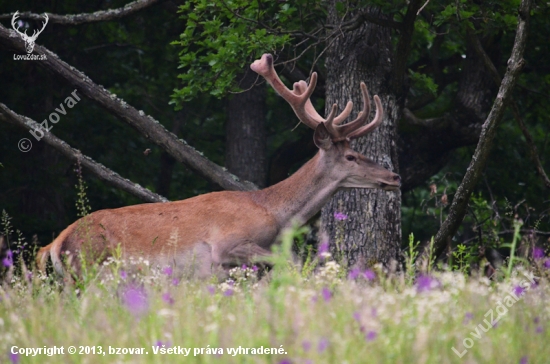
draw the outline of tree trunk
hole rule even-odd
[[[226,145],[226,159],[225,164],[229,171],[242,179],[252,182],[260,187],[264,187],[267,179],[266,146],[266,137],[265,118],[266,114],[265,95],[265,85],[263,84],[249,88],[253,85],[257,78],[251,71],[247,71],[244,76],[238,76],[241,78],[240,87],[247,91],[233,95],[227,102]]]
[[[365,81],[371,96],[375,94],[380,96],[385,114],[383,124],[371,134],[353,142],[352,147],[374,161],[393,171],[398,173],[397,151],[395,142],[397,121],[401,114],[401,109],[391,91],[392,58],[390,29],[369,23],[365,23],[357,29],[346,33],[334,41],[327,52],[326,113],[333,103],[337,103],[341,110],[349,99],[354,100],[354,110],[351,117],[355,117],[361,108],[360,82]],[[387,264],[394,260],[399,260],[399,249],[401,242],[400,210],[401,206],[401,192],[387,192],[380,190],[352,189],[338,192],[322,210],[322,228],[329,235],[332,253],[340,254],[348,266],[368,267],[378,263]],[[329,11],[329,24],[339,24],[343,20],[339,18],[334,2]],[[343,212],[348,218],[342,221],[334,219],[335,212]],[[376,8],[369,11],[377,17],[383,17]]]

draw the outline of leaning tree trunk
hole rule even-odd
[[[266,129],[265,125],[266,109],[265,84],[253,86],[256,80],[257,76],[249,70],[241,77],[240,87],[246,91],[234,95],[227,101],[226,144],[226,159],[225,164],[229,171],[241,178],[252,182],[260,187],[264,187],[267,179],[266,146]]]
[[[362,109],[361,102],[360,82],[365,81],[371,96],[375,94],[380,96],[385,114],[384,120],[381,126],[371,134],[352,142],[352,148],[378,163],[393,171],[398,173],[396,142],[396,126],[400,111],[394,95],[390,92],[391,86],[392,58],[390,30],[370,23],[365,23],[356,30],[345,33],[335,40],[327,51],[326,113],[332,104],[337,103],[341,110],[348,100],[354,100],[353,118]],[[380,262],[387,265],[394,260],[399,260],[399,249],[401,242],[400,210],[401,206],[401,192],[387,192],[380,190],[352,189],[338,192],[322,210],[322,229],[328,234],[332,253],[341,254],[348,266],[368,267]],[[333,3],[328,15],[330,24],[337,24],[341,21]],[[335,212],[340,212],[348,216],[343,221],[335,218]],[[372,9],[373,15],[383,17],[377,10]]]

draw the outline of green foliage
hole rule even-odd
[[[470,272],[471,262],[473,258],[472,253],[473,246],[467,246],[463,244],[458,244],[456,248],[452,253],[452,260],[451,258],[452,269],[460,272],[464,274],[469,274]]]
[[[409,69],[409,75],[413,84],[416,93],[422,94],[426,92],[436,96],[438,92],[438,85],[434,82],[433,78],[430,77],[424,73],[420,73]]]
[[[12,264],[11,266],[7,267],[2,264],[0,266],[0,273],[7,273],[9,277],[13,272],[13,264],[18,262],[21,264],[14,264],[17,269],[17,273],[21,273],[21,269],[27,264],[31,263],[33,256],[34,258],[36,246],[31,246],[26,240],[23,234],[19,229],[15,229],[12,224],[12,217],[4,210],[2,210],[0,221],[2,228],[0,235],[4,240],[0,240],[0,263],[7,256],[8,252],[12,257],[8,259]],[[0,280],[3,276],[0,274]],[[24,270],[26,273],[26,266]]]
[[[102,265],[102,271],[82,289],[58,282],[41,274],[17,275],[0,286],[0,340],[5,361],[12,346],[42,348],[46,337],[49,346],[65,347],[65,353],[50,357],[46,354],[10,356],[12,362],[39,363],[62,362],[69,358],[74,362],[111,363],[115,361],[138,363],[170,362],[173,355],[154,354],[160,348],[186,348],[192,350],[183,361],[194,363],[272,363],[312,361],[316,363],[418,362],[419,352],[428,363],[448,362],[457,364],[482,358],[487,362],[519,362],[525,357],[535,360],[546,357],[550,331],[545,327],[550,319],[546,301],[537,298],[550,294],[548,276],[539,277],[537,288],[529,286],[530,272],[519,266],[515,267],[511,278],[491,283],[486,277],[468,277],[459,272],[435,272],[431,278],[439,284],[420,290],[398,278],[391,287],[375,282],[335,279],[330,289],[319,273],[305,280],[299,275],[288,276],[272,296],[273,285],[263,281],[246,288],[242,281],[216,283],[181,280],[140,260],[134,263],[109,261]],[[260,348],[283,348],[280,354],[230,354],[228,348]],[[143,348],[143,355],[109,353],[109,348]],[[501,303],[513,290],[520,299],[503,312]],[[462,359],[451,348],[463,352],[465,337],[473,341]],[[194,352],[199,348],[223,349],[218,355]],[[491,313],[499,326],[490,328],[484,322]],[[80,352],[81,346],[96,349],[96,354]],[[67,354],[67,346],[75,346],[78,354]],[[525,294],[517,294],[517,286],[524,287]],[[473,340],[472,331],[481,336],[481,340]],[[489,329],[476,331],[480,325]],[[120,262],[120,269],[113,269]]]
[[[1,217],[2,229],[3,234],[9,245],[9,240],[11,235],[13,232],[13,227],[11,221],[12,219],[7,212],[3,208]]]
[[[178,107],[183,101],[187,101],[204,92],[219,97],[230,91],[238,91],[239,89],[235,82],[235,76],[245,70],[246,63],[266,52],[274,52],[291,41],[291,36],[281,30],[282,25],[291,20],[298,8],[287,3],[263,3],[256,1],[193,0],[181,5],[179,10],[185,23],[185,29],[178,40],[171,43],[179,47],[179,69],[184,71],[177,77],[183,82],[183,87],[174,91],[171,102]]]
[[[414,235],[412,232],[409,236],[408,252],[405,253],[406,259],[406,279],[408,284],[412,284],[416,276],[417,270],[415,263],[419,253],[418,248],[420,241],[414,242]]]
[[[299,274],[296,266],[294,262],[293,251],[293,246],[296,240],[298,246],[303,246],[305,237],[308,231],[307,227],[301,227],[296,225],[291,228],[284,230],[281,235],[281,243],[272,246],[272,250],[273,254],[267,258],[268,262],[273,265],[273,273],[270,284],[272,294],[276,294],[277,289],[282,286],[289,284]],[[310,266],[307,270],[311,270]]]
[[[80,162],[78,160],[77,164],[77,168],[75,169],[76,175],[77,173],[78,182],[76,186],[77,192],[76,206],[78,213],[78,217],[84,217],[88,215],[91,211],[91,207],[89,205],[89,201],[86,192],[87,187],[82,175],[82,170]]]
[[[520,229],[523,224],[522,220],[514,219],[514,230],[513,239],[511,244],[506,247],[510,247],[510,255],[508,259],[508,266],[506,270],[506,277],[510,277],[515,263],[517,259],[515,255],[516,255],[517,244],[521,239],[520,233]]]

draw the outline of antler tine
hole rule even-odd
[[[353,108],[353,103],[352,101],[348,101],[343,111],[336,117],[335,118],[333,122],[334,125],[338,125],[342,123],[348,117],[351,112]]]
[[[45,28],[48,23],[49,19],[48,15],[45,12],[44,14],[45,22],[43,22],[42,27],[42,29],[38,30],[33,30],[33,33],[31,37],[30,35],[30,38],[36,40],[37,37],[43,32]]]
[[[37,33],[39,34],[43,32],[45,28],[48,23],[49,19],[48,15],[45,12],[44,14],[45,22],[43,22],[42,29]]]
[[[374,119],[368,124],[350,133],[347,137],[350,139],[358,138],[367,134],[371,132],[382,122],[384,115],[382,104],[380,99],[377,94],[373,97],[376,107],[376,113]]]
[[[330,129],[334,122],[335,117],[338,110],[338,105],[335,103],[334,103],[329,114],[324,122],[326,127],[330,134]]]
[[[305,102],[304,106],[306,113],[318,123],[323,122],[325,122],[325,119],[321,116],[319,114],[312,104],[309,96]],[[298,94],[302,95],[305,91],[307,87],[307,83],[305,81],[301,80],[301,81],[294,83],[293,88],[297,94]]]
[[[296,84],[292,91],[287,88],[282,82],[275,71],[273,63],[273,56],[270,54],[264,54],[260,59],[251,64],[251,69],[265,78],[267,82],[271,84],[274,89],[289,103],[300,120],[305,124],[315,130],[316,126],[325,119],[316,119],[314,115],[310,115],[306,112],[305,105],[309,99],[316,85],[317,78],[317,74],[314,72],[311,76],[310,82],[306,89],[302,90],[299,85],[296,89]]]
[[[17,33],[22,34],[23,34],[20,30],[19,32],[19,27],[17,26],[16,28],[16,21],[19,17],[19,13],[20,12],[16,11],[13,16],[12,19],[11,23],[12,27]],[[26,36],[26,29],[24,33]]]
[[[348,102],[345,108],[338,116],[334,117],[332,124],[337,125],[347,118],[351,112],[353,108],[353,102],[349,101]],[[324,119],[317,111],[313,106],[309,97],[305,105],[306,112],[312,117],[316,119],[319,122],[327,122],[328,118]],[[301,80],[301,81],[295,83],[294,88],[299,94],[303,93],[305,88],[307,85],[305,81]]]
[[[361,89],[363,101],[363,109],[354,120],[344,125],[339,128],[342,135],[346,136],[359,128],[364,125],[367,119],[370,114],[370,100],[368,90],[364,82],[361,82]]]

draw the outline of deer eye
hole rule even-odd
[[[356,157],[352,155],[347,155],[345,158],[349,161],[355,161],[356,159]]]

